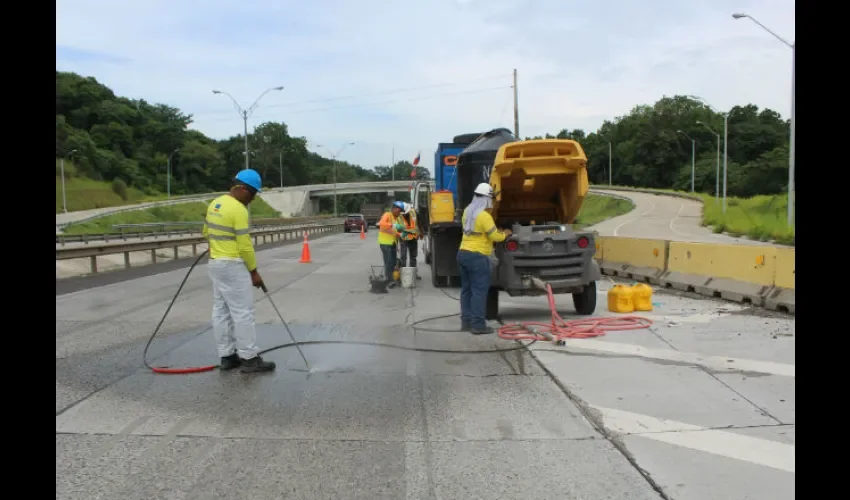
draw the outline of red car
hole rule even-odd
[[[362,214],[351,214],[346,216],[344,223],[344,232],[347,233],[352,231],[360,232],[362,228],[364,233],[368,231],[368,226]]]

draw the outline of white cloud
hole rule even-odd
[[[226,97],[212,95],[212,88],[226,90],[247,107],[266,87],[285,85],[284,92],[267,94],[249,122],[250,127],[267,120],[285,120],[293,135],[305,136],[315,144],[358,143],[344,152],[344,159],[370,167],[388,163],[394,146],[396,159],[412,158],[421,150],[423,163],[429,166],[436,143],[450,140],[453,135],[513,124],[511,70],[518,69],[520,130],[523,136],[576,128],[595,130],[604,120],[625,114],[635,105],[651,103],[664,95],[696,94],[720,109],[749,102],[789,116],[791,50],[748,19],[733,20],[732,12],[745,11],[789,41],[794,41],[794,3],[790,0],[655,0],[637,1],[511,0],[431,0],[427,2],[316,0],[310,2],[273,0],[144,1],[60,0],[57,6],[57,69],[93,76],[120,95],[170,104],[196,116],[193,127],[217,139],[242,132],[242,123]],[[357,98],[328,100],[343,95]]]

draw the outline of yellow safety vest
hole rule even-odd
[[[403,222],[408,233],[404,238],[406,241],[414,240],[418,237],[417,216],[415,210],[411,209],[408,215],[410,220],[409,219],[409,223],[404,216],[399,217],[405,222]]]
[[[504,241],[506,237],[505,233],[498,231],[493,218],[486,210],[482,210],[476,218],[472,233],[464,233],[459,250],[462,250],[479,253],[488,256],[492,254],[493,250],[493,243]],[[467,207],[464,211],[462,218],[463,225],[467,219]]]
[[[247,207],[230,195],[226,194],[213,200],[208,207],[204,226],[202,231],[209,244],[210,255],[211,259],[226,258],[241,258],[249,271],[255,270],[257,266],[256,258],[250,235],[249,217]]]
[[[385,212],[378,223],[379,232],[378,233],[378,243],[381,245],[395,245],[398,237],[401,234],[395,229],[394,224],[404,222],[399,220],[399,218],[394,218],[391,212]]]

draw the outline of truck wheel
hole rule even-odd
[[[486,309],[485,318],[488,320],[497,320],[499,315],[499,289],[494,287],[490,287],[488,291],[486,303]]]
[[[432,262],[431,254],[429,246],[424,248],[425,259],[425,263],[430,265]]]
[[[431,267],[432,284],[435,288],[439,288],[440,286],[438,283],[438,277],[437,273],[436,266],[433,262],[433,255],[431,259],[427,259],[427,256],[431,254],[426,254],[426,263],[429,260],[431,260],[430,268]],[[434,251],[433,248],[432,251]]]
[[[572,293],[575,309],[579,315],[592,315],[595,311],[597,303],[597,291],[596,282],[594,281],[584,287],[583,291],[579,293]]]

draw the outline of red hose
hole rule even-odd
[[[535,333],[529,328],[533,327],[538,331],[548,332],[556,342],[571,338],[591,338],[605,335],[607,331],[618,331],[635,330],[649,328],[652,324],[651,320],[636,316],[600,317],[566,321],[557,312],[553,293],[550,285],[547,285],[548,300],[551,313],[551,323],[533,322],[524,322],[505,325],[498,329],[498,337],[508,340],[531,340],[544,341],[548,340],[546,336]]]

